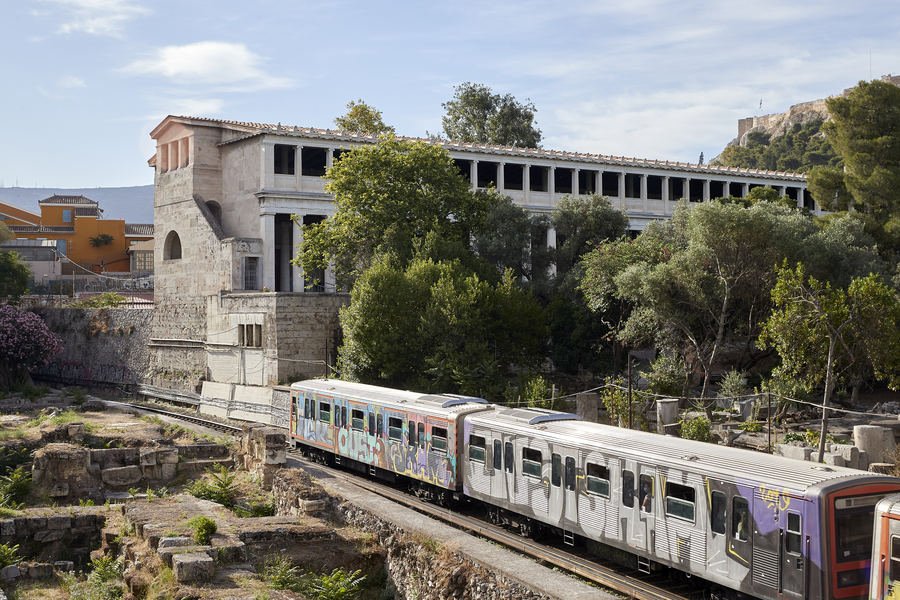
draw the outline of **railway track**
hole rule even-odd
[[[688,584],[681,584],[676,587],[669,581],[660,581],[660,577],[635,572],[623,573],[621,567],[612,567],[572,551],[546,545],[485,522],[480,518],[460,512],[452,512],[387,485],[338,469],[328,469],[303,457],[298,450],[287,451],[289,457],[303,464],[305,469],[313,473],[333,477],[465,531],[507,547],[544,563],[574,574],[588,581],[638,600],[696,600],[703,597]],[[241,432],[243,428],[140,403],[121,402],[117,404],[187,422],[233,435]]]

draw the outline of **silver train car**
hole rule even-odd
[[[381,477],[401,478],[420,494],[441,500],[464,496],[483,504],[494,521],[520,527],[525,533],[541,529],[559,532],[565,541],[592,540],[625,556],[644,571],[662,565],[711,582],[718,598],[858,600],[868,599],[875,506],[885,495],[900,494],[900,479],[643,432],[579,421],[573,414],[537,409],[516,409],[490,405],[483,399],[452,395],[422,394],[334,380],[307,380],[291,385],[290,438],[308,454]],[[900,540],[896,574],[900,578]]]
[[[419,484],[422,495],[438,499],[461,492],[462,482],[458,457],[463,446],[462,418],[470,412],[494,408],[486,400],[466,396],[423,394],[337,380],[308,380],[291,384],[290,437],[294,445],[301,444],[305,453],[375,475],[396,475]]]
[[[498,409],[470,414],[465,417],[466,454],[462,457],[465,495],[491,505],[495,520],[531,528],[548,526],[560,531],[568,542],[580,536],[635,555],[638,567],[648,569],[656,562],[715,583],[719,597],[750,597],[766,599],[810,598],[828,600],[867,598],[874,509],[878,499],[900,490],[900,479],[661,435],[579,421],[575,415],[536,409]]]

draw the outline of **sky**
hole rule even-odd
[[[442,103],[451,98],[456,85],[470,80],[534,103],[544,148],[693,162],[703,153],[708,161],[736,136],[738,118],[784,111],[793,104],[838,93],[860,81],[900,72],[900,4],[896,0],[780,2],[630,0],[545,2],[530,1],[290,0],[0,0],[0,187],[100,187],[146,185],[154,181],[146,160],[155,152],[149,132],[168,114],[328,128],[350,100],[361,99],[377,108],[400,135],[418,136],[441,132]]]

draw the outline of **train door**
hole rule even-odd
[[[551,474],[550,481],[549,516],[550,522],[562,527],[562,521],[564,513],[564,501],[565,503],[563,484],[563,456],[560,448],[553,446],[551,453]]]
[[[496,436],[492,441],[491,470],[491,480],[490,491],[491,497],[502,501],[507,499],[506,488],[506,479],[504,474],[503,461],[503,442],[502,435],[497,432]]]
[[[578,513],[577,484],[577,473],[575,452],[571,455],[565,456],[564,461],[563,486],[564,494],[564,503],[565,509],[564,516],[566,521],[571,524],[579,524]],[[569,536],[565,540],[570,541]]]
[[[761,596],[767,597],[775,595],[773,590],[779,587],[782,564],[782,530],[779,526],[779,509],[782,496],[773,490],[760,489],[753,497],[751,518],[749,522],[753,556],[751,564],[751,580],[754,592]]]
[[[510,506],[514,504],[516,495],[516,463],[514,437],[510,436],[504,438],[503,447],[503,474],[506,491],[505,496]]]
[[[709,504],[709,527],[707,533],[707,562],[706,569],[711,573],[727,577],[729,573],[728,546],[728,496],[723,489],[712,489],[712,482],[707,481],[709,492],[708,498]]]
[[[805,525],[803,515],[799,510],[789,510],[783,514],[784,521],[781,530],[781,554],[782,558],[781,573],[781,586],[785,596],[800,598],[804,597],[806,581],[805,573],[807,568],[807,548],[804,540],[808,539],[804,533]]]
[[[638,493],[637,503],[638,527],[641,531],[645,543],[644,549],[652,555],[655,551],[654,539],[655,517],[657,509],[657,495],[655,471],[642,466],[639,470]]]

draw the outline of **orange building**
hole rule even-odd
[[[96,272],[130,272],[133,258],[129,254],[130,247],[135,243],[153,239],[153,224],[127,224],[121,219],[102,219],[102,211],[97,202],[83,196],[55,195],[39,201],[40,216],[0,202],[0,218],[18,238],[56,240],[58,253],[86,269]],[[70,272],[72,267],[64,260],[62,272]]]

